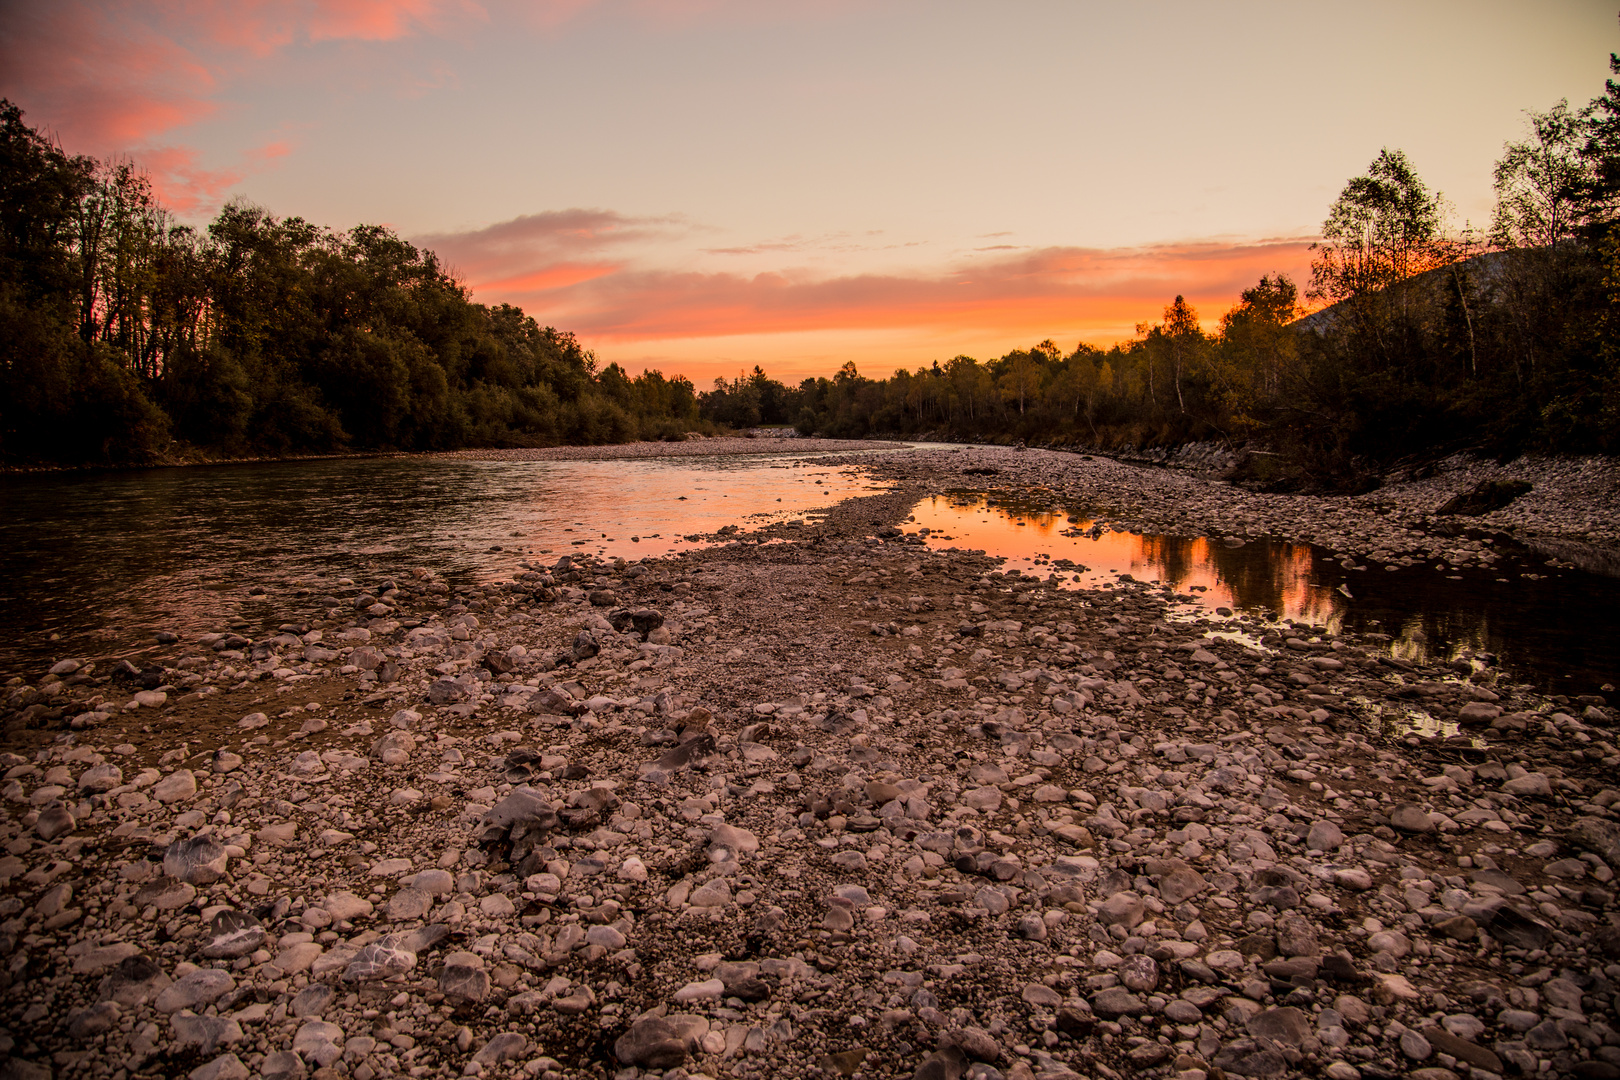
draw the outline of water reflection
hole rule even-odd
[[[636,558],[693,547],[683,536],[795,518],[863,491],[871,482],[864,472],[781,455],[625,461],[492,462],[413,458],[263,464],[84,475],[6,476],[0,486],[0,672],[37,674],[39,663],[65,655],[135,649],[159,627],[189,635],[222,628],[234,619],[256,632],[316,603],[334,579],[347,576],[366,585],[412,565],[446,575],[509,575],[523,559],[583,551]]]
[[[1494,658],[1515,675],[1556,693],[1589,694],[1620,680],[1620,580],[1506,558],[1494,568],[1439,571],[1428,566],[1348,569],[1333,555],[1312,545],[1260,540],[1233,546],[1223,540],[1146,535],[1101,527],[1081,507],[1063,510],[969,493],[932,496],[919,504],[907,529],[928,529],[930,546],[981,549],[1026,572],[1057,573],[1065,588],[1110,588],[1124,575],[1169,587],[1193,610],[1218,619],[1234,612],[1289,619],[1333,632],[1387,633],[1393,655],[1419,661]]]
[[[974,494],[933,496],[917,506],[913,516],[918,530],[929,528],[931,546],[973,548],[1007,559],[1022,570],[1064,571],[1064,587],[1093,589],[1113,585],[1122,575],[1170,587],[1186,601],[1210,613],[1240,609],[1330,626],[1343,611],[1342,597],[1315,581],[1316,559],[1311,545],[1262,541],[1233,546],[1224,541],[1145,534],[1103,527],[1086,515],[1012,503]],[[1054,568],[1052,560],[1077,562],[1083,569]]]

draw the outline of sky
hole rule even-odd
[[[1263,274],[1281,271],[1308,282],[1311,243],[1335,195],[1385,147],[1400,148],[1452,206],[1455,227],[1489,225],[1491,168],[1506,141],[1523,137],[1525,111],[1598,96],[1620,37],[1614,2],[1454,0],[1123,3],[913,0],[0,0],[0,91],[71,152],[134,159],[180,219],[203,224],[231,197],[334,227],[379,223],[438,253],[483,303],[517,303],[543,324],[573,331],[605,363],[686,375],[701,385],[758,364],[785,381],[832,373],[848,360],[873,377],[966,353],[985,360],[1050,337],[1065,349],[1123,341],[1184,294],[1209,327]]]

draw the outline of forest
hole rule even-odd
[[[1620,85],[1610,78],[1603,94],[1579,110],[1563,102],[1528,116],[1523,140],[1510,142],[1494,169],[1495,212],[1488,231],[1451,230],[1444,198],[1428,188],[1404,153],[1387,149],[1345,187],[1328,212],[1305,293],[1284,274],[1267,275],[1244,292],[1211,333],[1182,296],[1172,298],[1157,321],[1140,322],[1132,339],[1104,350],[1081,343],[1069,352],[1049,339],[985,362],[963,355],[881,379],[865,378],[849,363],[835,375],[788,388],[759,369],[717,383],[700,400],[702,415],[727,425],[793,424],[802,432],[841,437],[883,434],[1112,449],[1168,446],[1204,439],[1271,451],[1253,462],[1263,480],[1353,487],[1368,483],[1393,461],[1468,449],[1503,456],[1529,451],[1616,453],[1620,444]]]
[[[652,371],[633,377],[515,307],[479,305],[434,256],[376,225],[335,231],[235,200],[203,230],[175,222],[135,164],[71,156],[26,122],[18,106],[0,101],[0,462],[11,465],[136,464],[206,458],[620,442],[774,424],[831,437],[904,436],[1117,449],[1212,440],[1263,451],[1264,482],[1356,487],[1395,461],[1468,449],[1504,456],[1530,451],[1620,452],[1620,83],[1613,77],[1589,105],[1533,112],[1494,168],[1495,213],[1487,231],[1451,228],[1447,204],[1401,151],[1384,149],[1330,206],[1305,289],[1282,273],[1262,276],[1210,330],[1181,295],[1108,350],[1081,343],[1068,352],[1050,339],[985,362],[964,355],[872,380],[847,362],[837,374],[788,387],[756,367],[701,393],[685,378]]]
[[[688,380],[650,371],[632,379],[617,365],[603,365],[570,334],[540,325],[517,307],[478,305],[434,257],[381,227],[362,225],[341,233],[233,201],[202,231],[176,222],[154,197],[150,182],[134,165],[71,156],[26,123],[18,106],[0,101],[0,461],[10,464],[134,464],[207,458],[315,454],[352,450],[413,450],[599,443],[678,437],[700,426],[697,391]]]

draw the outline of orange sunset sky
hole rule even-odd
[[[438,252],[482,301],[518,303],[543,323],[575,331],[603,360],[707,381],[758,364],[785,380],[832,373],[848,359],[873,376],[965,353],[986,359],[1042,339],[1110,345],[1184,293],[1210,326],[1260,274],[1283,270],[1306,282],[1310,242],[1336,193],[1385,146],[1400,147],[1454,206],[1453,225],[1489,223],[1491,166],[1531,110],[1597,96],[1620,37],[1612,2],[1141,3],[702,0],[0,0],[0,90],[73,152],[134,158],[182,220],[201,224],[233,196],[333,227],[379,222]]]

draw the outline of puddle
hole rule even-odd
[[[1547,564],[1537,558],[1506,558],[1493,568],[1440,570],[1432,566],[1349,569],[1329,552],[1308,544],[1256,539],[1237,546],[1219,539],[1174,537],[1121,531],[1097,521],[1082,508],[1060,509],[964,491],[927,497],[917,505],[905,531],[925,534],[931,547],[981,550],[1028,574],[1056,575],[1061,588],[1115,588],[1123,576],[1167,587],[1190,609],[1217,619],[1236,613],[1294,621],[1330,632],[1387,633],[1392,655],[1420,662],[1451,662],[1462,672],[1495,665],[1554,694],[1593,694],[1620,681],[1620,580]]]

